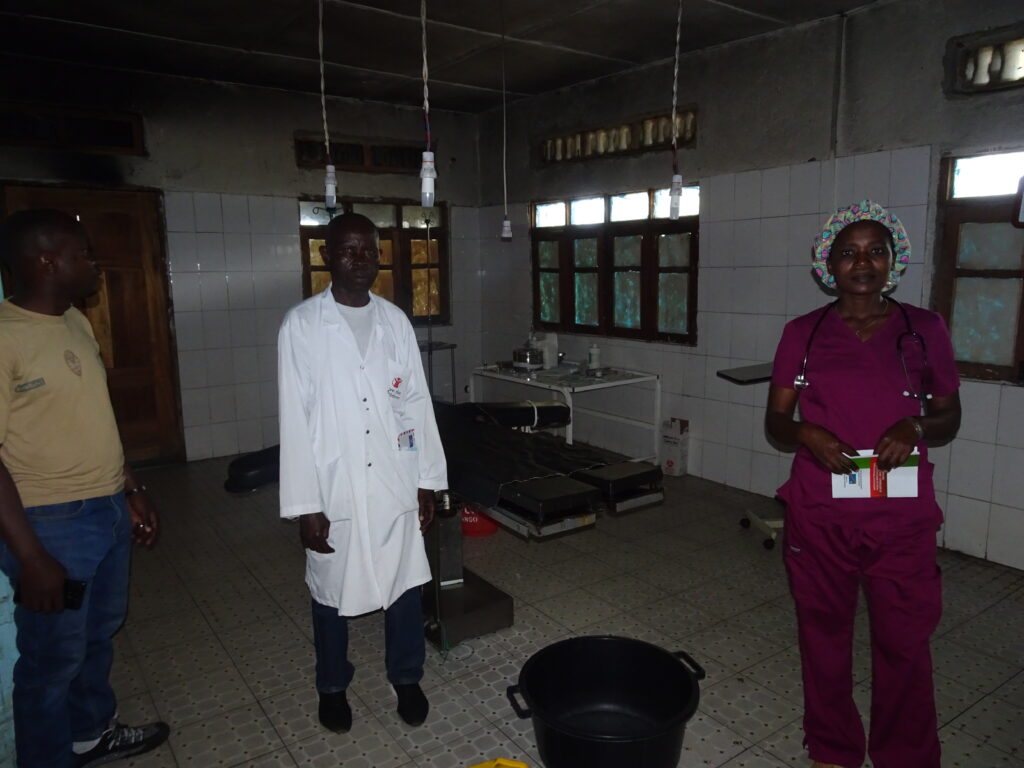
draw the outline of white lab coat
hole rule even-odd
[[[336,553],[322,554],[307,550],[306,582],[315,601],[337,608],[340,615],[353,616],[389,606],[408,589],[431,580],[418,519],[417,488],[439,490],[447,488],[446,464],[413,328],[403,312],[389,302],[371,294],[374,324],[365,359],[361,359],[354,335],[337,308],[330,288],[289,310],[279,332],[280,504],[282,518],[321,512],[331,521],[328,542]]]

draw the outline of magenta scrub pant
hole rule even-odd
[[[858,528],[833,522],[809,520],[810,514],[790,511],[786,524],[784,557],[797,612],[805,703],[805,743],[811,759],[850,768],[860,768],[867,749],[875,768],[941,768],[929,641],[941,615],[941,575],[937,564],[934,523],[900,527],[873,525]],[[852,666],[853,631],[859,591],[863,587],[870,616],[872,656],[871,730],[868,745],[853,697]]]

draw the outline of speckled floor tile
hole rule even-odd
[[[537,601],[534,606],[557,622],[564,625],[571,631],[576,631],[592,623],[615,616],[619,611],[614,605],[581,589],[575,590]]]
[[[434,691],[429,695],[430,709],[426,720],[421,726],[411,727],[404,723],[391,707],[376,714],[378,718],[396,744],[413,757],[419,758],[433,750],[483,727],[487,722],[483,715],[457,693],[454,687],[449,685]]]
[[[633,575],[624,573],[586,586],[585,591],[617,607],[619,611],[629,611],[662,599],[668,595],[664,590],[652,584],[645,582]]]
[[[216,766],[234,766],[280,750],[284,746],[270,722],[259,708],[253,705],[203,719],[198,722],[173,730],[170,736],[171,747],[180,765],[201,768],[212,768]]]
[[[174,728],[223,712],[236,709],[242,706],[255,704],[256,699],[238,671],[232,665],[204,675],[175,683],[152,691],[153,700],[162,719]]]
[[[702,712],[698,711],[687,724],[683,742],[682,754],[678,764],[679,768],[716,767],[739,755],[751,746],[751,742],[722,723]]]
[[[802,706],[756,683],[741,674],[727,679],[709,688],[701,697],[700,709],[749,741],[755,743],[802,717]]]
[[[260,701],[260,706],[285,744],[289,745],[328,733],[319,722],[318,715],[319,697],[311,681],[308,687],[287,692],[266,698]],[[353,730],[358,732],[369,721],[371,728],[377,728],[379,724],[372,715],[369,708],[357,696],[350,694],[348,700],[353,713]]]
[[[449,742],[432,750],[417,758],[415,764],[419,768],[463,768],[499,758],[513,759],[540,767],[539,757],[523,753],[522,748],[500,730],[494,727],[484,727],[470,733],[464,734]]]
[[[348,734],[336,734],[324,732],[288,746],[288,751],[297,764],[303,768],[388,768],[404,768],[413,766],[411,758],[386,731],[383,725],[373,717],[353,724],[353,728]]]

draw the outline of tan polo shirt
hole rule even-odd
[[[105,369],[89,322],[82,313],[73,307],[59,317],[31,312],[5,300],[0,306],[0,460],[12,475],[23,504],[29,506],[59,503],[112,494],[124,488],[124,460],[123,451],[108,392]]]

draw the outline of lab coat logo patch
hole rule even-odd
[[[388,394],[391,398],[400,399],[402,395],[400,388],[404,380],[400,377],[395,377],[393,380],[391,385],[388,389]]]
[[[73,351],[67,348],[64,353],[64,359],[68,367],[75,375],[80,376],[82,375],[82,370],[81,361]]]

